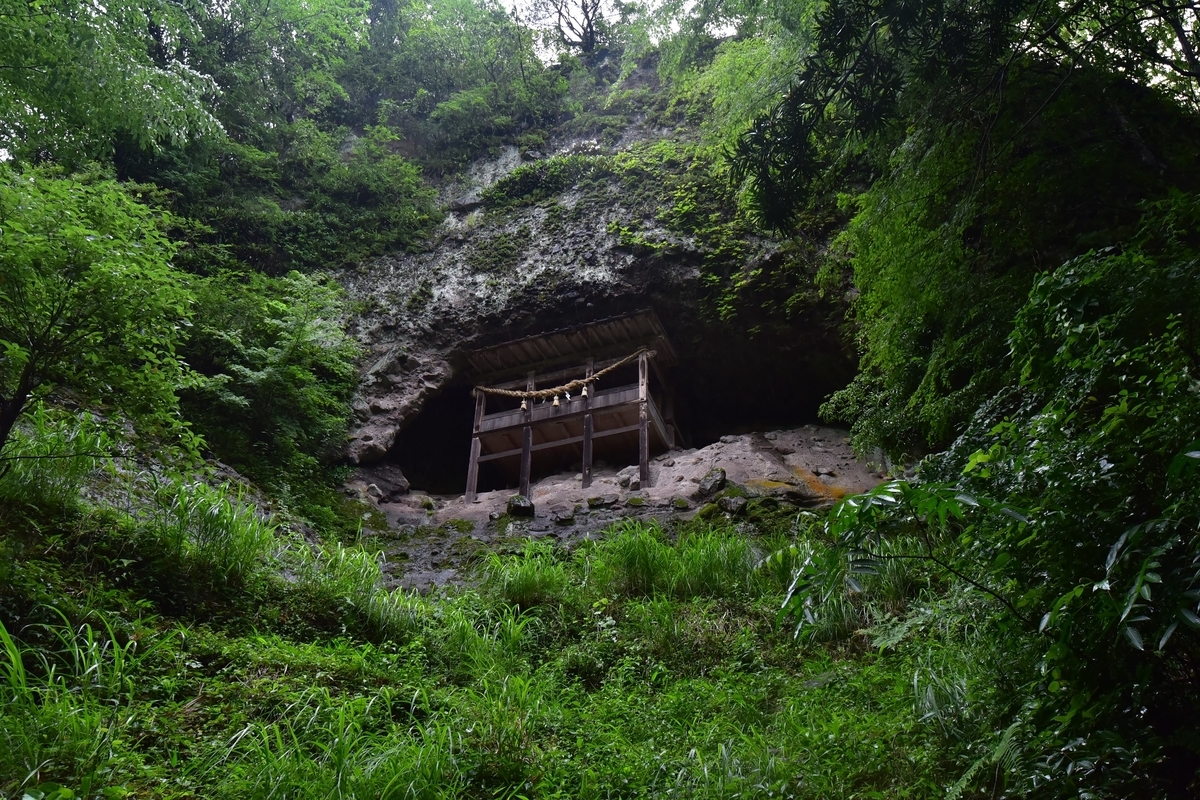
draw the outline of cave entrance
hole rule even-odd
[[[415,487],[433,494],[462,495],[466,481],[467,461],[471,447],[471,426],[475,401],[468,386],[453,386],[445,388],[434,400],[427,403],[415,420],[400,431],[387,457],[388,461],[399,466],[407,480]],[[493,489],[505,489],[504,476],[489,468],[481,473],[481,484]]]
[[[468,501],[475,499],[482,466],[493,463],[510,482],[515,478],[519,493],[528,496],[535,457],[541,471],[580,462],[582,488],[590,486],[592,465],[598,454],[607,460],[638,463],[642,485],[649,485],[649,455],[675,447],[673,399],[666,371],[678,359],[655,313],[650,309],[573,328],[538,334],[466,354],[478,381],[465,493]]]
[[[740,328],[718,328],[676,308],[670,333],[679,361],[669,368],[658,358],[650,361],[650,394],[658,411],[675,425],[676,444],[685,447],[704,447],[723,435],[786,428],[819,421],[817,409],[829,393],[847,384],[855,370],[833,328],[767,328],[755,334]],[[505,382],[487,373],[498,371],[485,365],[464,370],[400,432],[386,459],[400,466],[414,487],[436,494],[465,494],[474,433],[473,423],[476,401],[468,383],[492,385]],[[520,456],[478,462],[477,491],[519,490]],[[574,446],[533,451],[531,479],[535,481],[560,471],[582,472],[582,443]],[[594,440],[593,458],[613,465],[638,464],[638,433],[630,432]],[[638,365],[634,362],[604,377],[595,388],[597,392],[638,383]],[[519,411],[520,399],[487,397],[486,412]],[[547,368],[539,366],[538,386],[562,385],[563,380],[545,383]],[[508,379],[524,389],[526,373],[518,369]],[[638,349],[636,344],[609,357],[623,357]],[[574,369],[584,363],[576,359],[565,364]],[[510,450],[523,444],[517,439]],[[652,452],[660,445],[654,438]]]

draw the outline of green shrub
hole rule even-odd
[[[503,557],[491,552],[484,568],[483,586],[486,591],[521,610],[561,600],[568,581],[567,569],[556,556],[553,542],[539,541],[529,539],[518,556]]]
[[[333,458],[343,439],[350,414],[349,401],[357,384],[356,360],[360,349],[341,327],[347,310],[343,293],[337,285],[325,277],[292,273],[282,278],[226,273],[194,281],[198,319],[183,352],[197,375],[181,396],[181,406],[218,457],[275,489],[298,487],[318,476],[321,467]]]
[[[165,560],[166,569],[177,569],[181,576],[202,585],[218,586],[243,583],[262,569],[275,544],[275,535],[278,525],[274,520],[262,517],[250,503],[244,501],[241,488],[235,493],[229,483],[214,487],[202,482],[187,483],[173,478],[155,491],[155,505],[143,527],[143,535],[150,537]]]

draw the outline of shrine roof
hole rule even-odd
[[[649,308],[630,314],[612,317],[573,327],[555,330],[468,352],[466,358],[479,376],[500,377],[582,361],[588,358],[602,359],[627,354],[641,347],[648,347],[657,351],[656,361],[666,367],[677,360],[677,356],[655,312]]]

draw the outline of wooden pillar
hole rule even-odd
[[[590,384],[586,389],[586,394],[583,400],[584,409],[582,455],[582,488],[589,488],[592,482],[593,436],[593,422],[590,410],[591,396],[594,390]],[[585,369],[585,377],[592,377],[594,366],[594,359],[588,359]]]
[[[478,479],[479,458],[481,453],[481,443],[479,437],[482,419],[485,413],[485,405],[486,401],[484,392],[478,391],[476,395],[476,400],[471,448],[465,495],[466,502],[472,502],[476,499]]]
[[[522,433],[522,445],[519,492],[522,496],[529,497],[530,486],[532,444],[532,431],[531,424],[533,404],[533,400],[529,399],[526,404],[526,410],[524,414],[524,425]],[[536,388],[535,372],[531,371],[527,377],[527,391],[533,392]]]
[[[676,450],[676,429],[674,415],[673,391],[669,387],[664,384],[662,391],[664,400],[664,416],[667,422],[667,431],[669,440],[667,446],[669,450]]]
[[[639,382],[638,387],[639,395],[639,474],[642,487],[645,488],[649,486],[650,479],[649,470],[649,436],[648,423],[649,419],[648,406],[648,360],[647,353],[643,352],[639,357]]]

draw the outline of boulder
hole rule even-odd
[[[742,512],[745,508],[747,504],[747,500],[743,497],[737,496],[724,496],[719,499],[718,504],[721,509],[732,515],[736,515]]]
[[[525,496],[517,494],[512,496],[508,499],[506,509],[509,516],[530,518],[534,516],[535,512],[535,507],[531,499]]]
[[[370,496],[381,502],[395,502],[410,492],[410,484],[400,468],[394,464],[380,463],[358,469],[358,479],[367,484],[367,491]]]
[[[698,489],[699,493],[702,497],[708,497],[713,495],[723,489],[726,483],[726,471],[721,468],[714,468],[707,473],[700,482]]]
[[[575,520],[575,512],[574,508],[561,505],[557,505],[550,508],[550,515],[551,521],[558,525],[564,526],[573,524]]]
[[[615,495],[604,495],[602,496],[595,496],[587,498],[587,504],[590,509],[605,508],[615,505],[619,498]]]
[[[619,471],[616,476],[618,484],[622,487],[630,487],[631,482],[639,477],[639,468],[636,466],[629,466]]]

